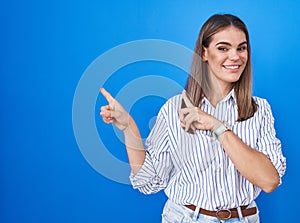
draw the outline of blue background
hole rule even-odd
[[[277,134],[282,141],[284,154],[287,158],[288,169],[283,179],[283,184],[271,194],[262,193],[257,201],[260,208],[262,222],[286,222],[298,219],[299,187],[297,165],[299,154],[299,102],[298,93],[299,71],[299,42],[300,4],[293,0],[280,1],[268,0],[258,2],[233,0],[149,1],[130,0],[126,1],[61,1],[13,0],[0,2],[1,44],[0,52],[1,60],[0,71],[1,75],[0,90],[1,109],[0,114],[0,181],[0,222],[6,223],[65,222],[77,223],[82,222],[94,223],[99,222],[160,222],[160,214],[166,198],[163,192],[149,196],[143,195],[129,186],[112,181],[102,176],[89,165],[80,152],[74,136],[72,124],[72,104],[76,86],[85,70],[93,60],[111,48],[129,41],[148,38],[169,40],[193,49],[200,27],[209,16],[215,13],[234,13],[243,19],[249,28],[252,48],[254,75],[254,94],[268,99],[271,104],[276,121]],[[146,62],[135,67],[121,69],[105,83],[99,83],[99,87],[103,85],[115,95],[128,81],[146,74],[165,75],[179,71],[167,65],[152,64]],[[147,97],[135,104],[132,112],[141,128],[142,135],[146,136],[149,132],[148,121],[156,114],[164,99],[157,97]],[[108,139],[104,142],[114,155],[122,160],[127,160],[125,151],[120,142],[113,137],[111,126],[105,126],[96,113],[95,117],[101,137]],[[186,78],[179,75],[176,81],[183,86]],[[98,97],[97,107],[106,102],[102,98]]]

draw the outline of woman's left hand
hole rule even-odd
[[[186,107],[188,108],[182,108],[180,112],[180,116],[181,126],[184,127],[185,131],[187,131],[191,128],[194,132],[196,129],[205,130],[213,130],[215,129],[222,124],[222,123],[211,115],[204,112],[198,107],[192,106],[191,102],[188,99],[186,95],[186,94],[185,90],[182,94],[182,98],[188,106]]]

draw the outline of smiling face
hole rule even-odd
[[[223,29],[212,36],[212,40],[207,48],[204,48],[202,59],[207,62],[209,70],[210,81],[212,85],[215,89],[217,87],[224,91],[227,91],[231,89],[234,82],[238,81],[246,66],[248,58],[247,42],[245,33],[239,29],[232,26],[230,26]]]

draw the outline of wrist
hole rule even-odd
[[[223,122],[222,122],[218,120],[214,120],[212,129],[210,130],[213,132],[217,129],[222,125],[223,125]]]
[[[125,135],[128,134],[132,134],[136,135],[137,133],[135,132],[139,132],[138,128],[135,121],[129,113],[128,115],[126,124],[123,124],[123,128],[122,130]]]
[[[131,127],[134,121],[132,117],[128,114],[127,113],[126,121],[122,124],[123,128],[122,130],[123,132],[127,131],[131,128],[130,125]]]
[[[230,127],[229,126],[229,125],[224,122],[222,122],[218,127],[213,130],[213,134],[217,139],[227,131],[231,131]]]

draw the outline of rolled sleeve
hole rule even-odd
[[[280,178],[283,176],[286,170],[286,158],[283,156],[281,146],[281,142],[276,136],[276,132],[274,126],[274,118],[269,104],[265,99],[265,102],[262,109],[264,110],[263,114],[262,124],[261,122],[260,136],[258,142],[258,150],[265,154],[271,161],[278,172]]]
[[[163,189],[167,186],[169,179],[170,174],[173,168],[169,152],[169,138],[167,130],[168,126],[161,110],[157,117],[156,122],[145,143],[146,147],[146,157],[144,162],[141,168],[137,174],[131,173],[129,177],[130,180],[134,189],[137,189],[143,193],[148,194],[155,193]]]

